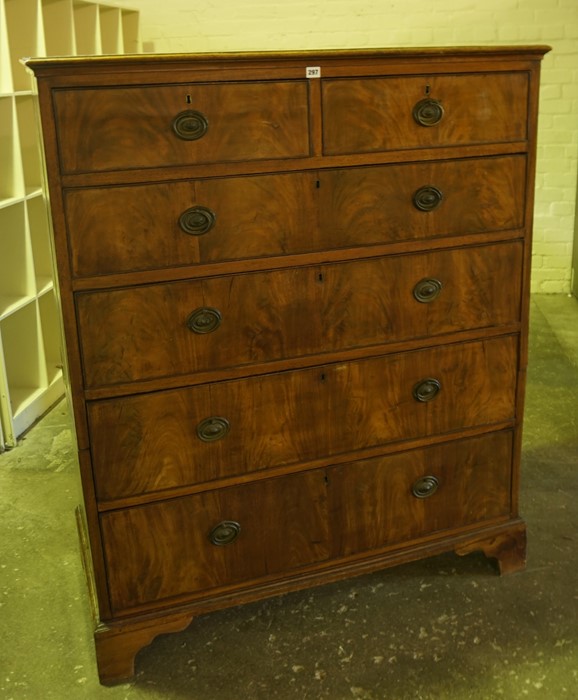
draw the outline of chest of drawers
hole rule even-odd
[[[492,48],[39,59],[28,62],[37,77],[70,391],[76,429],[83,497],[78,517],[96,609],[95,643],[102,682],[115,682],[131,676],[136,652],[159,634],[184,629],[197,614],[376,570],[445,551],[482,551],[497,560],[503,574],[525,566],[525,527],[517,509],[525,370],[539,66],[547,47]]]

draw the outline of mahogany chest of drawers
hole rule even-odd
[[[540,59],[548,47],[522,47],[41,59],[28,62],[37,76],[70,390],[76,428],[84,505],[79,511],[97,612],[96,649],[102,682],[116,682],[132,675],[135,653],[158,634],[185,628],[196,614],[375,570],[449,550],[464,554],[479,549],[498,560],[502,573],[521,569],[525,561],[525,527],[517,512],[521,431],[527,350],[528,295]]]

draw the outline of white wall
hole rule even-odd
[[[544,292],[569,292],[578,162],[578,0],[397,0],[198,0],[116,0],[116,4],[141,10],[141,32],[144,50],[160,52],[194,52],[248,50],[267,50],[452,45],[525,44],[550,44],[554,50],[544,60],[542,89],[534,246],[533,290]]]

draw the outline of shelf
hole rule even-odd
[[[58,377],[62,375],[62,347],[59,314],[56,300],[53,288],[40,296],[38,300],[40,318],[44,348],[44,355],[46,379],[48,385],[52,384]]]
[[[2,166],[0,170],[0,200],[24,196],[24,186],[18,129],[14,97],[2,97],[0,101],[0,162]]]
[[[100,24],[102,52],[105,54],[118,54],[123,52],[121,23],[122,17],[120,8],[100,6]]]
[[[135,11],[123,10],[122,13],[122,26],[123,52],[129,54],[139,53],[140,49],[139,20],[139,13]]]
[[[60,358],[60,345],[56,304],[52,290],[45,295],[32,301],[10,316],[0,321],[0,334],[4,359],[4,380],[0,383],[0,387],[5,399],[0,406],[6,446],[15,446],[17,437],[61,398],[64,392],[64,386]]]
[[[25,204],[22,202],[13,206],[0,209],[0,260],[10,262],[2,265],[2,273],[0,277],[0,317],[10,314],[23,303],[35,295],[36,288],[31,250],[26,219]]]
[[[34,198],[28,200],[26,203],[28,214],[36,289],[38,294],[42,293],[52,282],[53,278],[48,215],[45,198]]]
[[[13,432],[15,436],[19,435],[44,413],[63,395],[64,387],[61,367],[60,336],[57,307],[53,291],[50,291],[0,322],[0,333],[2,337],[9,402],[12,414]]]
[[[35,82],[20,61],[26,57],[86,55],[140,51],[139,12],[87,0],[0,0],[0,451],[5,446],[15,446],[17,437],[63,395],[64,385],[61,368],[60,329],[52,268],[49,215],[43,192],[43,166],[38,135],[35,100]]]
[[[42,295],[54,289],[54,284],[52,278],[48,277],[37,277],[37,294]]]
[[[21,394],[17,389],[17,396],[18,408],[13,417],[14,435],[19,436],[27,429],[41,416],[45,413],[61,399],[64,393],[64,385],[61,373],[53,383],[45,387],[40,388],[28,394],[25,388]]]
[[[0,321],[0,331],[2,336],[6,373],[9,389],[10,406],[14,415],[24,410],[30,401],[34,400],[37,393],[46,383],[45,371],[43,365],[43,357],[41,365],[40,324],[38,316],[36,300],[33,301],[16,312]]]
[[[6,295],[0,298],[3,310],[0,316],[0,320],[7,318],[20,310],[35,300],[35,296],[31,295],[25,296],[10,296]]]
[[[11,207],[24,201],[24,197],[20,196],[18,197],[9,197],[4,199],[0,199],[0,210],[2,209]]]
[[[38,190],[42,188],[42,171],[40,150],[36,133],[36,129],[34,95],[20,95],[16,98],[16,109],[23,174],[25,190],[27,192]]]
[[[5,0],[6,22],[10,52],[10,61],[14,91],[30,90],[32,85],[32,78],[20,62],[23,57],[37,56],[41,53],[38,38],[40,33],[39,28],[41,20],[38,10],[38,0]]]
[[[0,453],[7,447],[14,447],[16,444],[16,436],[14,432],[14,427],[12,417],[12,413],[10,405],[8,382],[5,365],[2,361],[0,364]],[[2,339],[2,335],[0,332],[0,358],[4,358],[4,353]]]
[[[46,56],[67,56],[76,54],[72,4],[71,0],[42,0],[42,13],[44,25]]]
[[[10,62],[10,57],[5,7],[3,3],[0,3],[0,95],[11,94],[14,90],[12,79],[12,74]],[[2,444],[0,440],[0,445]]]
[[[98,6],[94,4],[82,2],[73,2],[73,15],[76,46],[77,53],[80,55],[92,55],[102,53],[102,47],[100,37],[100,15]]]

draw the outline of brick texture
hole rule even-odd
[[[543,63],[535,217],[535,241],[532,286],[536,292],[569,292],[570,284],[578,162],[578,0],[468,0],[365,0],[205,0],[201,3],[179,0],[163,3],[156,0],[117,0],[116,4],[140,10],[144,50],[167,52],[392,47],[400,46],[477,45],[530,43],[549,44],[553,49]]]

